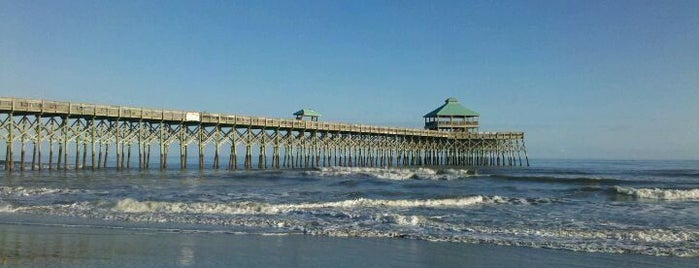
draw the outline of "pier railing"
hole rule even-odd
[[[16,98],[0,98],[0,138],[7,145],[5,166],[8,170],[14,167],[13,143],[21,144],[21,168],[24,169],[25,145],[30,142],[33,146],[31,169],[42,160],[41,145],[46,143],[50,150],[49,168],[53,168],[53,145],[59,146],[58,167],[68,168],[67,160],[68,144],[74,144],[76,157],[75,168],[87,167],[86,154],[89,145],[91,152],[91,168],[100,168],[107,165],[109,145],[116,145],[116,164],[117,168],[130,167],[131,159],[123,159],[125,153],[130,157],[132,144],[139,147],[139,168],[148,167],[151,144],[160,147],[161,167],[167,167],[167,154],[172,144],[179,144],[181,155],[181,167],[186,169],[187,149],[191,143],[198,145],[201,168],[204,162],[203,152],[209,143],[215,146],[214,167],[219,168],[219,149],[224,145],[229,145],[229,168],[236,168],[238,147],[245,147],[245,168],[252,168],[251,147],[259,147],[258,167],[263,168],[267,166],[267,149],[272,146],[272,167],[310,167],[324,165],[343,165],[392,166],[394,161],[404,165],[459,165],[468,166],[491,165],[522,165],[521,153],[527,161],[523,132],[453,132],[317,121],[309,121],[189,111],[182,111]],[[99,147],[98,160],[94,160],[96,147]],[[82,149],[82,162],[78,155]],[[105,150],[103,159],[102,150],[103,145]]]

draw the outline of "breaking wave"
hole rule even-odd
[[[638,198],[647,199],[670,200],[699,200],[699,189],[670,189],[648,188],[639,188],[627,187],[615,186],[614,188],[617,193],[623,194],[631,196]]]
[[[508,201],[501,197],[472,196],[471,197],[444,199],[410,200],[397,200],[367,199],[363,198],[331,202],[288,204],[275,204],[252,202],[210,203],[195,203],[173,202],[149,201],[138,201],[130,198],[120,199],[114,207],[115,210],[130,213],[176,213],[199,214],[279,214],[297,211],[325,209],[340,208],[348,209],[355,208],[434,208],[465,207],[485,203],[503,203]]]
[[[140,201],[130,198],[124,198],[112,202],[106,201],[81,202],[38,206],[26,206],[0,205],[0,213],[22,213],[73,216],[102,219],[107,221],[174,223],[251,227],[262,233],[295,233],[339,237],[386,237],[462,243],[472,243],[549,248],[593,252],[647,254],[645,255],[699,257],[699,249],[695,246],[699,241],[699,233],[694,230],[642,229],[610,227],[610,229],[587,226],[562,227],[554,225],[484,225],[473,222],[449,219],[451,214],[426,215],[411,209],[418,208],[432,209],[451,208],[463,209],[475,206],[492,204],[526,205],[553,201],[546,199],[529,199],[479,195],[459,198],[386,200],[382,199],[358,199],[327,202],[289,204],[274,204],[261,202],[197,203],[153,201]],[[225,227],[226,231],[236,231]]]
[[[688,230],[647,229],[639,230],[615,229],[598,230],[580,229],[545,228],[476,226],[442,223],[423,216],[383,215],[375,218],[378,221],[407,226],[399,231],[387,231],[363,228],[334,228],[311,230],[307,232],[312,234],[342,237],[386,237],[416,239],[437,242],[448,242],[503,245],[508,246],[521,246],[579,251],[622,254],[626,253],[659,256],[699,257],[699,250],[694,246],[699,240],[699,232]],[[449,231],[448,232],[428,233],[420,232],[415,229],[430,228]]]
[[[41,195],[62,194],[75,194],[86,193],[86,190],[70,189],[63,189],[43,188],[45,187],[37,188],[28,188],[19,186],[17,187],[0,186],[0,195],[9,196],[16,196],[25,197]]]
[[[340,176],[362,175],[380,179],[399,180],[419,179],[430,180],[448,180],[461,179],[476,175],[474,170],[454,169],[446,169],[436,170],[428,168],[417,168],[413,169],[401,168],[379,168],[357,167],[322,167],[317,170],[305,172],[310,175],[325,177]]]

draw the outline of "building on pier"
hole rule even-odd
[[[477,133],[479,126],[478,119],[480,115],[476,112],[467,108],[460,104],[456,98],[451,97],[445,100],[445,104],[430,112],[423,116],[425,121],[425,129],[431,130],[442,131],[465,132]]]
[[[312,109],[304,108],[294,113],[293,115],[295,115],[297,120],[301,120],[304,118],[309,118],[311,122],[312,121],[318,121],[318,120],[321,115],[321,114],[316,111]]]

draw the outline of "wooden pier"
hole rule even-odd
[[[197,112],[164,110],[16,98],[0,98],[0,144],[5,143],[4,170],[35,170],[102,169],[112,165],[118,169],[147,169],[156,163],[161,170],[169,167],[168,156],[173,147],[179,149],[179,169],[189,168],[188,154],[192,152],[191,147],[196,147],[198,155],[198,168],[203,169],[208,156],[210,168],[220,169],[222,161],[227,169],[238,169],[241,163],[244,169],[289,168],[307,168],[329,166],[392,167],[425,166],[516,166],[529,165],[522,132],[504,132],[444,131],[388,127],[290,119],[281,119]]]

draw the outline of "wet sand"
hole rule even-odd
[[[283,235],[271,235],[193,232],[159,229],[67,224],[6,223],[0,223],[0,264],[4,266],[21,267],[252,267],[696,267],[699,262],[697,258],[660,257],[623,254],[600,254],[520,247],[432,242],[402,239],[380,239],[320,237],[297,234]]]

